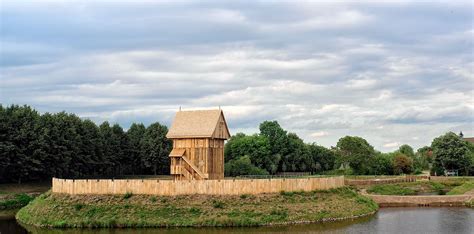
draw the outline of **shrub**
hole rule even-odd
[[[195,207],[191,207],[189,210],[189,212],[195,215],[198,215],[202,213],[200,212],[202,212],[200,208]]]
[[[24,193],[20,193],[22,194],[17,194],[11,199],[3,201],[0,201],[0,210],[3,209],[12,209],[19,208],[25,206],[31,201],[34,199],[33,197],[28,195]]]
[[[128,193],[125,193],[123,197],[124,199],[128,199],[132,197],[133,195],[134,194],[130,192],[126,192]]]
[[[75,204],[74,207],[75,210],[77,211],[81,210],[84,206],[83,204]]]
[[[393,166],[395,174],[400,174],[404,173],[405,174],[411,174],[409,173],[413,172],[413,160],[407,156],[402,154],[399,154],[394,157]]]
[[[218,208],[220,209],[224,208],[224,203],[222,201],[214,200],[213,199],[212,204],[214,208]]]
[[[252,163],[249,156],[242,156],[242,157],[235,159],[231,160],[225,164],[225,172],[227,176],[252,175],[268,175],[269,173],[264,169],[259,168],[252,164]]]

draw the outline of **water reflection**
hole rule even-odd
[[[474,233],[474,209],[464,208],[382,208],[375,216],[359,219],[355,221],[346,221],[334,223],[281,226],[249,228],[179,228],[157,229],[40,229],[27,227],[29,232],[41,234],[128,234],[134,233],[143,234],[159,233],[170,234],[215,234],[220,233],[239,234],[248,233],[268,234],[299,233],[303,234],[312,233],[395,233],[461,233]],[[25,233],[26,231],[19,226],[12,220],[8,221],[0,220],[0,233]]]

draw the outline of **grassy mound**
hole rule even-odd
[[[474,181],[469,181],[471,182],[466,182],[461,185],[457,186],[447,193],[447,195],[460,195],[465,193],[469,191],[474,189]]]
[[[341,188],[327,191],[301,192],[285,192],[274,194],[223,196],[193,195],[169,197],[127,194],[120,196],[106,195],[84,196],[74,196],[46,193],[38,197],[32,202],[18,212],[16,217],[21,223],[44,227],[139,227],[198,226],[253,226],[292,223],[327,221],[363,216],[374,213],[379,207],[370,199],[362,196],[348,188]]]
[[[454,187],[460,185],[460,183],[446,182],[421,181],[420,181],[418,182],[390,184],[372,185],[367,190],[368,193],[382,195],[444,195]]]
[[[21,194],[11,194],[0,196],[0,210],[4,210],[17,209],[27,205],[28,203],[34,199],[34,197],[24,193],[19,193]]]

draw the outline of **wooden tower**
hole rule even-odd
[[[222,110],[198,110],[196,111],[178,111],[166,137],[173,140],[173,148],[169,156],[171,163],[170,172],[174,179],[179,180],[224,179],[224,141],[230,138],[230,134]]]

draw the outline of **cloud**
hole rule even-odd
[[[383,145],[384,148],[395,148],[401,145],[400,144],[399,142],[390,142]]]
[[[318,131],[320,132],[315,132],[311,134],[311,136],[317,138],[325,136],[328,136],[329,134],[328,132],[322,131]]]
[[[473,136],[474,97],[474,77],[472,55],[472,3],[467,1],[454,4],[441,2],[431,3],[396,2],[380,3],[367,2],[349,3],[282,2],[278,4],[263,2],[225,4],[220,2],[201,4],[194,2],[105,2],[95,3],[51,1],[47,3],[34,2],[28,5],[9,1],[1,9],[0,100],[2,104],[29,104],[42,112],[69,111],[98,122],[107,120],[120,123],[126,128],[133,122],[162,122],[168,125],[176,109],[223,108],[232,133],[240,131],[248,133],[258,132],[258,124],[265,120],[277,120],[286,129],[299,135],[306,140],[327,146],[335,145],[338,139],[346,135],[356,135],[364,137],[379,150],[393,150],[398,142],[408,143],[416,148],[429,144],[433,138],[448,131],[462,132]]]

